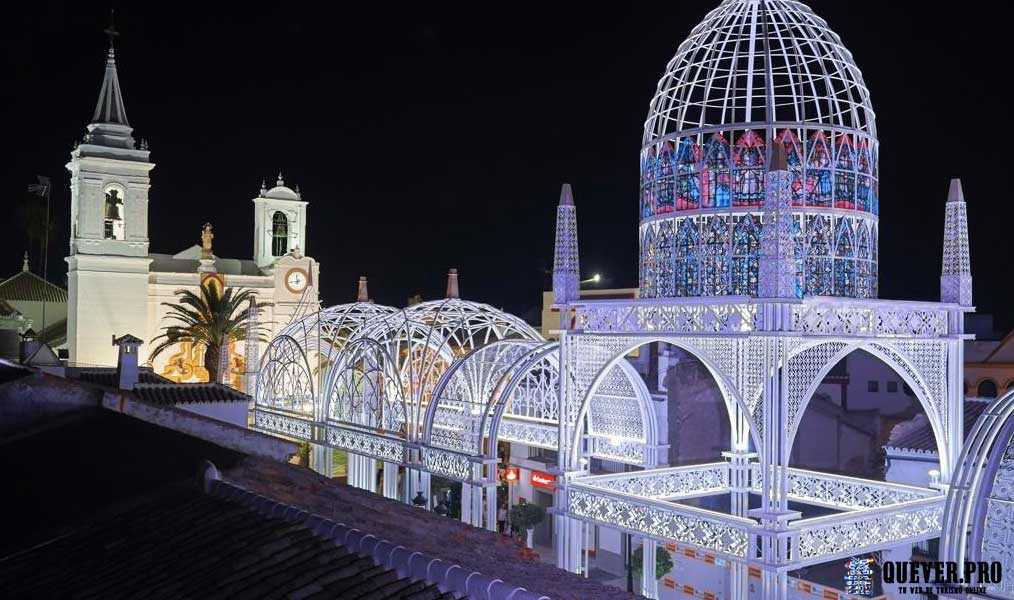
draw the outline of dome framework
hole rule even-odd
[[[840,38],[803,3],[780,0],[728,0],[706,16],[681,45],[660,80],[645,123],[641,155],[640,226],[641,297],[756,295],[768,158],[777,143],[784,147],[790,174],[797,278],[796,294],[876,298],[879,200],[875,114],[862,75]]]

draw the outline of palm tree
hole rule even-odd
[[[163,333],[152,340],[154,347],[148,360],[154,360],[158,355],[182,342],[190,342],[195,346],[205,347],[204,364],[211,382],[221,382],[220,373],[222,352],[228,352],[229,342],[246,340],[248,336],[255,335],[259,341],[267,341],[263,327],[258,324],[253,331],[248,329],[249,312],[248,305],[254,298],[252,291],[226,288],[220,292],[216,285],[201,286],[200,294],[184,289],[175,291],[179,302],[162,302],[169,310],[167,317],[172,323],[164,327]],[[258,315],[266,304],[257,304],[255,308]]]

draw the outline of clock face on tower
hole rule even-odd
[[[301,293],[305,288],[308,282],[307,272],[304,269],[294,268],[288,271],[285,276],[285,284],[288,290],[293,293]]]

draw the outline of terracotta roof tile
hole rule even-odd
[[[307,598],[311,597],[434,600],[450,599],[433,585],[401,578],[393,571],[375,565],[372,559],[314,534],[306,525],[261,515],[238,503],[207,495],[189,485],[172,486],[125,511],[89,525],[56,540],[0,561],[0,588],[11,597],[59,597],[96,598],[125,597],[169,598],[274,597]]]
[[[149,403],[167,406],[190,403],[239,402],[251,402],[251,397],[228,386],[217,383],[176,383],[153,382],[149,383],[138,383],[134,388],[134,394],[141,400]]]
[[[913,419],[896,425],[892,431],[886,447],[904,450],[912,450],[931,453],[937,453],[937,445],[931,426],[925,416],[921,414]],[[977,400],[964,400],[964,436],[967,437],[978,418],[985,410],[989,403]]]

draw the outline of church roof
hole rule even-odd
[[[150,272],[181,273],[197,273],[200,265],[201,245],[195,245],[174,255],[153,253],[148,256],[153,260],[150,266]],[[258,276],[263,274],[254,260],[215,257],[215,266],[218,273],[225,275],[247,275]]]
[[[68,298],[67,291],[59,286],[49,282],[29,271],[24,270],[0,283],[0,299],[9,302],[28,301],[43,302],[66,303]]]

